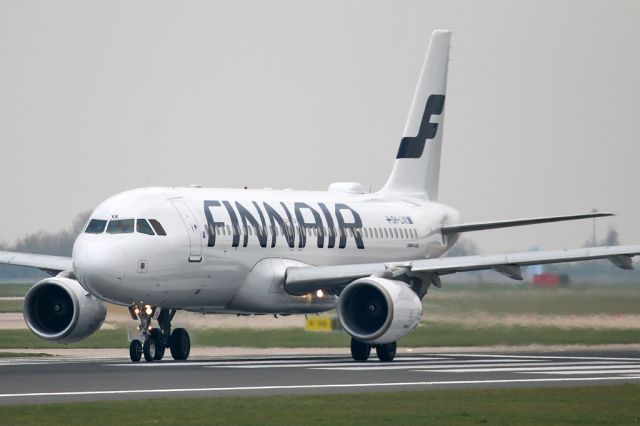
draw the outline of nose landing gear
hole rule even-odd
[[[140,335],[139,339],[133,339],[130,344],[130,359],[134,362],[139,362],[143,355],[146,362],[151,362],[161,360],[164,356],[166,347],[169,347],[174,360],[186,360],[190,352],[190,340],[188,332],[183,328],[178,328],[171,332],[171,322],[177,310],[163,309],[146,305],[138,305],[129,307],[132,318],[140,321],[138,328]],[[152,325],[152,319],[157,319],[159,328],[154,328]]]

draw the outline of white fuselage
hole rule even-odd
[[[205,312],[261,313],[266,312],[292,313],[315,312],[332,309],[337,298],[317,295],[291,296],[282,291],[286,266],[321,266],[430,258],[442,256],[455,241],[455,237],[443,238],[439,230],[442,225],[458,223],[458,211],[443,205],[418,199],[394,199],[376,194],[274,190],[246,190],[187,187],[183,188],[150,188],[131,190],[112,197],[96,208],[91,217],[98,220],[155,219],[162,225],[167,235],[151,235],[138,232],[118,233],[82,233],[75,242],[73,253],[74,272],[81,285],[91,293],[112,303],[127,305],[142,303],[156,306]],[[262,276],[265,296],[282,293],[267,309],[257,301],[255,306],[233,302],[242,288],[252,284],[251,293],[259,298]],[[259,275],[248,279],[254,267]],[[267,258],[269,263],[255,267]]]

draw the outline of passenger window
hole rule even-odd
[[[226,230],[226,234],[228,235],[231,235],[230,229],[229,225],[227,225],[225,226]]]
[[[393,228],[394,236],[397,240],[399,238],[397,228]]]
[[[87,226],[86,230],[85,228],[85,233],[95,234],[99,234],[103,233],[106,226],[107,222],[106,220],[94,219],[92,219]]]
[[[388,233],[386,228],[384,228],[384,237],[387,238],[388,238]]]
[[[365,238],[368,238],[369,236],[367,228],[364,228],[364,234]]]
[[[123,219],[121,220],[111,220],[107,227],[107,233],[111,234],[115,234],[134,233],[134,219]]]
[[[404,238],[406,239],[410,238],[408,237],[408,233],[406,229],[406,228],[402,230],[404,235]]]
[[[376,239],[379,238],[377,229],[375,228],[373,228],[374,234]]]
[[[154,233],[151,227],[148,222],[144,219],[136,219],[136,231],[139,233],[150,235],[154,235]]]
[[[151,225],[155,231],[157,235],[164,236],[166,236],[167,235],[164,229],[160,223],[155,219],[149,219],[149,221]]]

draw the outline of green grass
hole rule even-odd
[[[52,356],[52,355],[44,353],[33,353],[11,352],[0,352],[0,358],[6,358],[27,357],[48,357]]]
[[[29,289],[33,284],[29,283],[0,283],[0,297],[23,297]]]
[[[403,347],[481,346],[494,345],[515,345],[538,344],[544,345],[561,344],[640,344],[640,330],[628,329],[569,329],[554,327],[491,326],[487,327],[468,328],[450,324],[436,324],[428,327],[422,326],[399,341],[399,345]],[[341,333],[311,333],[300,329],[291,328],[285,329],[195,329],[190,332],[193,346],[229,346],[265,348],[274,347],[296,348],[301,347],[323,347],[348,348],[350,339],[348,335]],[[65,346],[40,339],[27,330],[0,330],[0,349],[15,349],[28,348],[32,349],[61,348]],[[68,346],[72,348],[128,348],[127,330],[101,330],[85,340]]]
[[[100,330],[86,339],[71,345],[64,345],[40,339],[28,330],[0,330],[0,349],[61,349],[66,347],[73,348],[128,348],[127,335],[126,330]]]
[[[22,312],[23,301],[19,300],[0,300],[0,313]]]
[[[441,289],[433,288],[424,300],[425,312],[443,315],[459,315],[481,313],[496,315],[523,314],[556,315],[640,314],[640,284],[593,285],[573,284],[569,287],[555,290],[546,290],[536,289],[527,284],[452,284]]]
[[[533,425],[586,425],[637,424],[640,420],[640,385],[621,385],[573,388],[442,390],[325,395],[201,398],[35,405],[2,406],[2,424],[37,424],[95,425],[202,424],[269,425],[376,425],[380,424],[401,425],[472,425],[476,424]]]

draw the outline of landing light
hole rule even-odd
[[[322,291],[321,289],[316,292],[316,296],[319,298],[322,298],[324,295],[323,289]]]
[[[152,313],[152,308],[148,305],[147,304],[146,309],[145,311],[147,315],[151,315]]]
[[[137,316],[140,312],[140,309],[136,307],[134,311]]]

